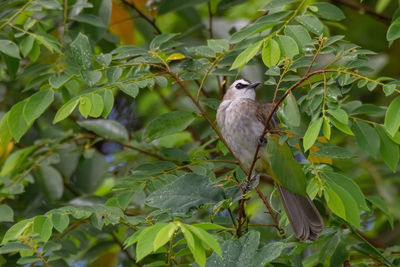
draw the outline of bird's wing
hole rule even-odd
[[[267,121],[269,114],[271,106],[271,104],[266,104],[256,103],[257,106],[256,111],[256,116],[259,121],[264,125],[268,122]],[[277,127],[277,119],[275,115],[275,113],[270,120],[269,123],[269,129],[276,129]]]

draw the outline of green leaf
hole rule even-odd
[[[50,77],[49,79],[49,83],[53,89],[54,88],[57,89],[64,85],[67,82],[73,77],[69,75],[68,75],[64,73],[59,76],[55,75],[55,74]]]
[[[111,61],[112,61],[112,57],[111,53],[103,54],[104,53],[97,55],[96,54],[96,58],[95,56],[97,62],[104,68],[110,65]]]
[[[25,244],[18,242],[11,242],[6,244],[0,248],[0,254],[6,254],[14,252],[22,252],[26,250],[31,250],[33,249],[29,246]]]
[[[114,96],[112,90],[106,89],[108,90],[104,90],[103,95],[103,100],[104,106],[103,111],[101,115],[102,117],[107,118],[113,107],[114,103]]]
[[[254,34],[262,31],[268,28],[271,28],[276,25],[280,23],[282,19],[286,17],[291,12],[287,11],[283,11],[274,13],[263,16],[258,19],[252,24],[232,34],[230,42],[233,43],[237,43]]]
[[[217,240],[210,234],[201,228],[196,227],[191,225],[186,225],[191,232],[214,251],[221,257],[221,249],[219,244]]]
[[[243,51],[237,56],[230,69],[231,70],[238,68],[241,68],[249,62],[257,53],[261,47],[262,43],[262,41],[260,41],[250,45]]]
[[[158,223],[154,225],[146,228],[142,231],[141,232],[137,238],[136,256],[136,260],[139,261],[145,257],[153,252],[154,252],[154,241],[156,237],[158,232],[164,227],[168,224],[165,223]]]
[[[396,84],[386,84],[383,86],[383,90],[385,94],[385,96],[388,96],[392,94],[395,90],[397,86]]]
[[[259,11],[268,11],[276,9],[285,7],[286,6],[291,3],[296,2],[299,0],[273,0],[271,1],[260,9]]]
[[[297,44],[295,40],[289,36],[281,35],[275,36],[280,48],[281,54],[284,57],[292,58],[296,55],[299,54],[299,50]]]
[[[204,267],[206,263],[206,255],[205,250],[202,245],[201,240],[192,234],[190,230],[188,229],[188,225],[182,224],[180,224],[181,229],[187,242],[189,248],[192,253],[195,260],[201,267]]]
[[[53,101],[54,97],[54,91],[52,89],[40,91],[30,96],[24,106],[23,110],[23,114],[27,124],[29,125],[30,124],[35,120],[40,117],[40,116],[50,105]]]
[[[349,135],[354,135],[352,131],[347,124],[343,124],[338,121],[334,118],[330,118],[330,122],[338,129],[344,133],[348,134]]]
[[[89,95],[91,99],[91,105],[92,103],[91,109],[89,115],[90,116],[94,118],[100,117],[102,113],[104,108],[103,98],[98,94],[94,93],[93,93]]]
[[[51,215],[52,222],[54,227],[57,231],[61,233],[62,232],[66,229],[69,224],[69,216],[65,214],[55,213]]]
[[[118,88],[128,95],[132,97],[133,98],[135,98],[139,92],[139,88],[137,84],[135,83],[130,83],[126,84],[122,84],[118,86]]]
[[[79,33],[78,35],[75,39],[70,45],[71,52],[74,59],[76,63],[80,68],[82,70],[87,70],[92,68],[92,50],[89,41],[88,37],[80,32]]]
[[[123,70],[124,69],[116,67],[112,67],[108,69],[107,68],[106,75],[108,80],[112,83],[116,81],[121,77]]]
[[[39,215],[41,216],[36,216],[33,221],[32,231],[38,234],[39,234],[40,240],[44,242],[49,240],[51,236],[52,232],[53,225],[50,217]]]
[[[328,117],[324,117],[324,120],[322,128],[323,133],[324,137],[325,137],[329,140],[331,136],[331,130],[330,121]]]
[[[177,35],[176,33],[168,33],[170,34],[165,34],[157,35],[150,43],[150,50],[156,50],[160,49],[161,46],[165,43],[169,41]],[[158,11],[160,12],[163,11],[159,9]],[[175,1],[177,0],[173,0],[171,2]],[[181,4],[182,6],[182,3]]]
[[[7,121],[9,130],[13,138],[18,142],[26,132],[29,128],[29,126],[25,120],[23,114],[23,110],[25,105],[28,99],[24,99],[26,100],[21,101],[14,105],[12,107],[9,113]]]
[[[151,120],[147,126],[144,130],[143,136],[151,140],[153,140],[164,136],[183,131],[193,122],[196,117],[192,112],[182,111],[175,111],[173,112],[166,113],[158,116]]]
[[[4,114],[1,119],[0,122],[0,149],[3,149],[8,145],[12,138],[12,136],[9,130],[8,126],[8,122],[9,112],[5,114]]]
[[[322,171],[321,173],[320,171],[321,177],[322,177],[326,180],[329,180],[329,182],[334,183],[346,190],[352,197],[357,203],[359,208],[366,211],[370,211],[366,203],[365,198],[365,197],[357,183],[355,182],[351,179],[341,174],[329,171]]]
[[[12,226],[8,229],[3,238],[1,245],[3,245],[9,241],[16,240],[18,240],[21,235],[25,232],[25,230],[32,225],[32,219],[26,219],[21,221],[20,221]]]
[[[334,5],[326,2],[318,2],[320,3],[315,3],[311,6],[317,8],[316,14],[322,18],[325,19],[329,20],[338,21],[345,19],[345,16],[341,9],[340,9]]]
[[[28,55],[30,60],[33,62],[34,62],[39,58],[40,54],[40,46],[37,41],[35,41],[31,50]]]
[[[164,88],[168,87],[168,82],[167,78],[166,78],[163,76],[154,76],[154,79],[157,84],[158,85],[162,88]]]
[[[101,71],[93,70],[89,71],[85,70],[81,72],[83,79],[87,85],[88,84],[90,86],[94,86],[101,78],[102,77],[102,73]]]
[[[78,124],[82,127],[97,134],[98,135],[107,139],[123,143],[125,143],[129,140],[129,136],[128,132],[125,127],[118,122],[114,120],[94,119],[96,120],[87,120],[79,121]]]
[[[14,221],[13,216],[14,218],[14,211],[8,205],[4,204],[0,205],[0,222],[12,222]]]
[[[273,39],[272,39],[263,47],[262,52],[262,59],[265,65],[270,68],[271,66],[275,65],[279,62],[280,56],[280,51],[279,44]]]
[[[366,123],[358,121],[356,121],[353,125],[353,130],[357,143],[363,150],[369,154],[374,158],[377,158],[379,153],[380,145],[380,140],[379,136],[373,127],[372,127]]]
[[[155,251],[157,250],[168,242],[175,232],[178,227],[175,223],[171,222],[160,229],[155,238],[153,244],[153,251]]]
[[[304,136],[303,141],[304,150],[306,151],[312,147],[316,140],[320,131],[323,122],[323,118],[321,117],[311,122]]]
[[[17,45],[13,42],[9,40],[0,40],[0,52],[1,52],[11,57],[15,58],[20,59],[19,49]]]
[[[166,0],[162,1],[158,9],[158,14],[161,15],[171,12],[180,10],[182,9],[191,7],[204,2],[207,0],[188,0],[183,2],[180,0],[169,0],[165,1]]]
[[[320,20],[316,17],[311,15],[303,15],[295,17],[297,18],[295,19],[310,31],[315,34],[319,36],[322,33],[323,29],[323,25]]]
[[[394,172],[396,172],[400,156],[399,151],[399,146],[389,138],[385,130],[382,126],[378,125],[375,128],[380,138],[380,154],[383,160],[390,169]]]
[[[377,87],[378,83],[374,81],[370,81],[372,82],[368,82],[367,85],[367,89],[370,91],[372,91]]]
[[[212,223],[195,223],[197,224],[192,224],[192,226],[206,230],[225,230],[226,228],[220,225]]]
[[[388,108],[386,112],[384,123],[384,125],[387,131],[392,137],[398,132],[400,125],[400,96],[397,96],[391,103]]]
[[[287,144],[285,143],[282,145],[279,144],[279,136],[275,135],[271,135],[268,137],[267,150],[269,155],[269,160],[272,170],[276,177],[283,186],[292,192],[300,195],[305,196],[306,192],[306,178],[299,164],[294,157],[291,150]]]
[[[49,241],[47,242],[46,242],[43,248],[44,251],[46,252],[50,252],[59,250],[63,247],[62,246],[61,244],[50,241]]]
[[[217,9],[220,10],[225,10],[230,8],[234,6],[242,3],[246,1],[247,0],[221,0],[218,4]]]
[[[182,223],[179,223],[179,227],[180,227],[183,234],[185,238],[189,248],[193,254],[193,251],[195,246],[195,242],[193,234],[190,231],[187,227],[187,225]]]
[[[220,53],[229,49],[229,44],[228,40],[224,39],[217,39],[219,40],[214,39],[211,39],[207,40],[207,42],[208,47],[209,47],[217,53]]]
[[[91,99],[87,96],[81,96],[79,99],[79,111],[84,118],[87,118],[92,108],[92,106]]]
[[[150,206],[162,209],[171,209],[172,214],[177,216],[186,214],[189,210],[198,208],[201,205],[209,203],[216,203],[222,200],[223,194],[221,188],[213,185],[209,182],[208,177],[192,173],[190,173],[179,178],[173,182],[155,191],[148,196],[145,203]]]
[[[358,81],[357,86],[359,88],[361,88],[367,85],[368,81],[369,80],[363,79],[362,79]]]
[[[376,196],[366,196],[367,200],[376,207],[384,213],[390,224],[393,229],[394,226],[394,221],[393,216],[389,210],[386,204],[380,197]]]
[[[1,177],[6,175],[15,169],[15,167],[19,166],[31,152],[35,149],[36,149],[36,146],[31,146],[24,149],[18,150],[14,152],[9,156],[7,158],[4,164],[0,173]]]
[[[330,180],[326,180],[326,188],[324,192],[324,195],[329,208],[337,215],[358,228],[360,228],[360,218],[358,205],[356,201],[347,190],[338,185]]]
[[[140,47],[136,46],[121,46],[115,49],[110,53],[115,54],[116,54],[114,58],[115,59],[123,59],[127,58],[136,57],[140,55],[144,55],[148,53],[148,51]]]
[[[347,244],[342,241],[340,241],[332,255],[330,261],[330,266],[340,266],[348,257],[349,251],[347,248]]]
[[[348,124],[348,115],[344,110],[340,108],[335,108],[337,109],[329,109],[326,111],[330,114],[339,122],[346,125]]]
[[[51,52],[53,53],[54,51],[60,54],[62,54],[62,53],[59,48],[59,44],[57,39],[53,36],[49,34],[42,34],[38,33],[40,34],[36,34],[35,38],[37,42],[38,42],[44,46]]]
[[[18,259],[16,263],[20,265],[23,265],[32,264],[36,262],[40,261],[40,258],[36,256],[25,256],[27,257],[22,257]]]
[[[53,121],[53,123],[56,123],[64,119],[69,116],[79,103],[79,97],[74,97],[76,98],[73,98],[63,105],[57,112]]]
[[[51,200],[56,200],[61,198],[63,194],[64,188],[63,179],[58,171],[54,168],[50,166],[43,165],[39,165],[39,167],[37,171],[37,177],[39,181],[39,182],[42,186],[42,190],[46,197]]]
[[[19,46],[20,46],[20,50],[23,56],[26,57],[32,49],[33,48],[34,40],[35,40],[33,36],[32,35],[28,35],[22,40]]]
[[[332,145],[324,145],[323,147],[313,153],[313,155],[320,157],[326,157],[340,159],[347,159],[354,158],[354,155],[350,153],[347,149],[338,146]]]
[[[300,122],[301,120],[299,108],[296,100],[292,93],[290,93],[286,98],[283,104],[282,112],[283,110],[283,116],[288,125],[292,127],[296,127],[300,126]]]
[[[106,26],[102,21],[101,18],[93,14],[86,14],[82,13],[75,16],[73,16],[69,19],[94,26],[98,28],[107,28],[107,24]]]
[[[399,38],[400,36],[400,17],[399,17],[393,21],[389,27],[389,28],[386,35],[386,39],[390,42],[395,40]]]
[[[295,246],[295,243],[272,242],[259,249],[260,236],[260,232],[250,231],[238,239],[236,238],[232,238],[227,240],[221,245],[222,257],[220,257],[214,252],[207,260],[206,267],[244,267],[242,266],[261,267],[266,266],[266,264],[278,258],[282,254],[284,250]]]
[[[288,25],[284,30],[285,35],[292,37],[296,42],[301,52],[303,48],[306,45],[310,44],[312,40],[310,35],[306,29],[303,26],[299,25]]]

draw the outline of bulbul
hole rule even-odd
[[[245,168],[250,168],[257,146],[261,142],[265,147],[263,133],[265,125],[269,112],[269,105],[259,103],[255,101],[255,89],[260,83],[251,83],[243,79],[234,82],[229,88],[223,98],[217,112],[217,122],[220,128],[222,135],[234,154]],[[310,198],[293,193],[278,185],[278,187],[283,204],[290,223],[297,238],[301,240],[315,240],[323,230],[323,222],[319,213]],[[270,170],[267,151],[261,147],[258,154],[258,159],[254,167],[256,172],[271,175]],[[275,119],[272,119],[269,124],[269,129],[277,129],[277,123]]]

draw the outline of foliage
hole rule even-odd
[[[0,3],[0,95],[1,103],[0,140],[0,264],[7,266],[39,264],[46,266],[72,266],[82,264],[93,266],[169,266],[196,264],[201,266],[393,266],[399,264],[399,206],[398,171],[400,136],[400,82],[391,76],[398,71],[379,70],[378,60],[395,50],[400,33],[399,8],[389,17],[381,12],[397,7],[395,1],[379,0],[375,8],[356,1],[334,1],[368,12],[364,15],[329,2],[308,0],[185,0],[138,1],[84,0],[5,0]],[[281,184],[297,194],[310,195],[325,220],[325,231],[315,242],[301,242],[295,239],[272,182],[267,176],[252,179],[252,169],[243,168],[226,144],[215,123],[215,113],[226,89],[239,75],[265,81],[259,92],[259,99],[271,103],[268,121],[276,114],[280,121],[279,135],[266,127],[268,143],[257,150],[267,149],[272,171]],[[385,46],[378,54],[351,42],[358,33],[351,20],[366,17],[385,22],[386,40],[373,37],[367,30],[376,26],[375,21],[363,25],[368,40],[358,40],[369,48],[370,39]],[[246,25],[239,26],[238,19],[246,19]]]

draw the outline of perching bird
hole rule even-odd
[[[249,168],[253,160],[256,149],[260,141],[263,144],[264,137],[262,136],[267,118],[269,113],[268,109],[268,105],[259,103],[255,101],[255,89],[260,83],[251,83],[243,79],[236,81],[229,87],[217,112],[217,122],[221,130],[221,133],[234,154],[245,167]],[[315,240],[323,230],[323,221],[318,211],[308,196],[306,197],[298,195],[278,186],[279,190],[286,213],[292,227],[297,238],[301,240]],[[266,149],[261,148],[258,153],[259,158],[256,163],[254,169],[259,173],[265,173],[270,176],[270,168]],[[269,129],[276,129],[277,125],[276,120],[272,119],[269,124]]]

